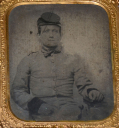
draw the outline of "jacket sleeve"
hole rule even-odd
[[[82,60],[81,61],[78,55],[75,59],[74,64],[74,82],[78,90],[79,94],[83,95],[84,90],[86,93],[88,89],[93,90],[94,89],[91,81],[87,78],[84,67],[84,64]]]
[[[28,81],[28,80],[30,76],[30,69],[31,71],[30,66],[30,60],[28,55],[27,57],[26,57],[23,59],[22,60],[19,64],[17,68],[17,72],[14,80],[12,85],[11,94],[12,97],[17,104],[24,109],[28,109],[27,106],[28,102],[32,99],[34,98],[31,92],[29,94]]]

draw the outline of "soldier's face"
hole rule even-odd
[[[44,25],[46,26],[41,26],[41,31],[40,40],[44,46],[45,45],[47,47],[54,47],[58,46],[58,42],[59,44],[61,39],[60,27],[59,27],[55,25],[46,25],[48,26]]]

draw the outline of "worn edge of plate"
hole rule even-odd
[[[119,127],[119,1],[117,0],[2,0],[0,4],[0,128],[38,128],[43,127],[62,128],[60,127],[67,128],[72,128],[76,127],[83,128],[107,128],[112,127],[116,128]],[[100,6],[105,9],[108,15],[110,28],[111,46],[112,67],[113,77],[114,100],[114,109],[111,115],[105,119],[104,120],[94,121],[80,121],[70,122],[72,121],[66,122],[34,122],[21,120],[19,119],[11,112],[10,107],[9,98],[10,100],[9,70],[9,53],[8,32],[8,18],[11,11],[13,9],[18,6],[23,5],[27,5],[30,4],[92,4]]]

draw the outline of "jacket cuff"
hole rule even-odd
[[[40,99],[41,98],[36,97],[34,98],[29,102],[28,102],[27,106],[28,106],[29,113],[32,114],[38,114],[38,111],[40,107],[43,103],[46,103]]]
[[[90,91],[95,90],[99,91],[95,88],[90,88],[88,89],[87,90],[87,94],[91,93],[90,92]]]

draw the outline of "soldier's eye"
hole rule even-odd
[[[53,32],[58,33],[58,30],[54,30],[56,29],[52,30]]]
[[[46,33],[50,31],[49,29],[45,30],[44,29],[43,33]]]

